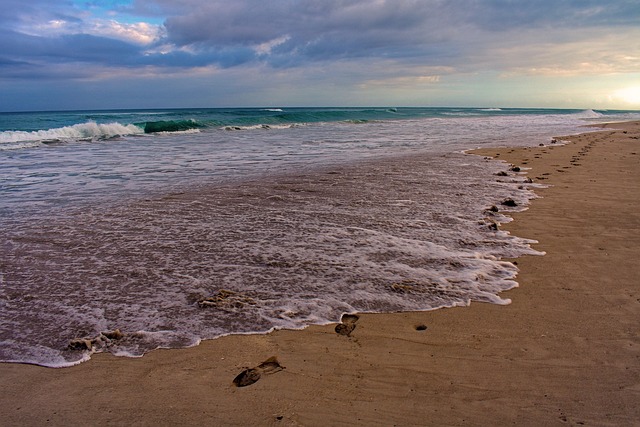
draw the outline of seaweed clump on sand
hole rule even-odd
[[[120,331],[120,329],[116,329],[112,331],[102,332],[95,337],[91,338],[79,338],[70,340],[67,346],[69,350],[86,351],[92,351],[96,348],[103,348],[113,346],[116,342],[125,338],[125,334]]]

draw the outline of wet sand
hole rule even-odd
[[[185,350],[157,350],[139,359],[125,359],[103,354],[86,363],[67,369],[49,369],[30,365],[0,364],[0,417],[3,425],[470,425],[638,425],[640,418],[640,265],[637,261],[640,239],[640,123],[609,125],[601,132],[569,137],[569,144],[521,149],[484,149],[479,155],[496,157],[523,168],[534,181],[552,185],[536,191],[542,198],[534,200],[529,210],[514,215],[515,221],[501,227],[516,235],[540,241],[535,247],[548,255],[518,258],[520,287],[502,295],[514,301],[508,306],[474,303],[469,307],[414,313],[364,315],[344,321],[343,334],[336,333],[335,325],[317,326],[301,331],[277,331],[267,335],[228,336]],[[256,382],[237,388],[233,379],[246,368],[256,368],[248,375]]]

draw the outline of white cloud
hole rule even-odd
[[[271,53],[272,49],[288,41],[291,37],[288,35],[283,35],[285,36],[278,37],[269,41],[259,44],[254,48],[257,53],[261,55],[267,55]]]
[[[24,34],[47,38],[64,35],[85,34],[100,37],[105,37],[128,42],[140,45],[148,45],[158,40],[166,34],[164,26],[143,22],[125,23],[112,19],[108,20],[100,19],[89,19],[85,20],[73,19],[52,19],[41,22],[29,22],[17,26],[17,30]]]
[[[94,20],[87,25],[86,30],[89,34],[117,39],[141,45],[148,45],[160,39],[165,33],[164,27],[143,22],[131,23],[121,23],[114,20]]]

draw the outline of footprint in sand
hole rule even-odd
[[[341,323],[337,324],[335,328],[336,333],[341,335],[350,336],[350,334],[356,327],[355,323],[359,320],[359,316],[352,314],[344,314],[341,319]]]
[[[245,369],[238,375],[234,378],[233,383],[236,387],[243,387],[256,383],[261,377],[261,371],[255,368]]]
[[[275,356],[270,358],[253,368],[247,368],[234,378],[233,383],[236,387],[244,387],[253,384],[259,380],[263,374],[266,375],[272,374],[280,371],[284,369],[277,360]]]

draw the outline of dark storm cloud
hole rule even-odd
[[[188,8],[189,12],[168,18],[165,23],[170,40],[178,44],[210,43],[223,44],[257,44],[267,42],[284,35],[291,35],[299,46],[311,42],[322,36],[341,33],[347,41],[352,38],[363,39],[365,35],[377,40],[383,39],[385,35],[401,33],[408,34],[412,28],[422,25],[429,20],[425,12],[429,2],[419,1],[387,2],[355,1],[347,2],[334,0],[308,1],[283,0],[269,2],[245,0],[231,3],[221,1],[195,2]]]
[[[240,1],[231,3],[218,1],[204,2],[190,2],[189,12],[168,18],[165,23],[167,31],[167,40],[179,46],[253,46],[271,42],[286,37],[286,42],[276,46],[272,51],[275,57],[287,55],[300,60],[372,56],[402,56],[402,51],[412,51],[415,46],[437,42],[443,38],[434,16],[428,12],[434,2],[425,1],[354,1],[348,2],[336,0],[308,1],[283,0],[274,2]]]
[[[363,35],[371,36],[381,44],[385,41],[385,35],[392,35],[406,42],[437,40],[441,32],[447,33],[456,25],[462,27],[471,26],[481,29],[498,31],[513,28],[532,28],[566,26],[575,28],[595,26],[636,25],[640,16],[640,8],[637,1],[615,1],[607,2],[588,0],[571,1],[555,0],[551,1],[477,0],[400,0],[379,1],[373,0],[283,0],[275,1],[253,0],[238,0],[233,2],[214,0],[163,1],[158,0],[143,3],[153,3],[157,7],[181,5],[179,12],[169,17],[165,23],[171,40],[178,44],[210,43],[219,44],[248,44],[265,42],[286,34],[294,38],[299,46],[311,42],[326,34],[342,34],[347,41],[353,38],[364,39]]]
[[[4,27],[0,39],[0,78],[9,76],[2,71],[39,67],[46,68],[49,63],[89,64],[93,66],[129,68],[146,67],[192,68],[214,65],[222,68],[260,62],[276,67],[299,67],[311,62],[357,60],[364,58],[391,59],[413,65],[457,67],[472,69],[501,61],[509,65],[520,62],[518,58],[487,60],[495,46],[536,44],[550,33],[562,32],[563,42],[580,40],[584,28],[616,28],[636,25],[640,20],[640,8],[637,1],[545,0],[516,1],[512,0],[222,0],[139,0],[119,6],[118,10],[158,17],[166,17],[162,34],[155,41],[144,44],[105,33],[96,33],[84,14],[69,1],[21,0],[3,0],[0,21]],[[42,30],[43,25],[56,20],[72,24],[66,32]]]
[[[578,39],[582,28],[609,27],[636,25],[640,20],[640,9],[636,1],[603,2],[587,0],[574,1],[452,0],[407,0],[401,1],[345,0],[239,0],[232,2],[215,0],[155,1],[148,0],[139,2],[159,8],[168,7],[173,14],[165,22],[167,41],[178,46],[192,46],[196,51],[243,46],[250,47],[286,37],[286,41],[278,45],[261,58],[274,65],[296,65],[309,61],[368,57],[391,58],[419,58],[429,64],[455,65],[466,61],[466,54],[488,49],[481,44],[492,42],[498,34],[518,30],[539,30],[541,39],[549,31],[564,31],[568,39]],[[522,43],[535,43],[537,40],[523,39]]]
[[[106,65],[126,65],[139,60],[140,48],[118,40],[84,34],[66,35],[51,37],[33,36],[13,31],[2,30],[0,34],[0,50],[7,66],[0,68],[6,70],[18,70],[25,73],[21,77],[42,77],[44,73],[38,72],[33,74],[34,70],[51,65],[69,63],[88,63]],[[0,75],[6,75],[0,71]]]

